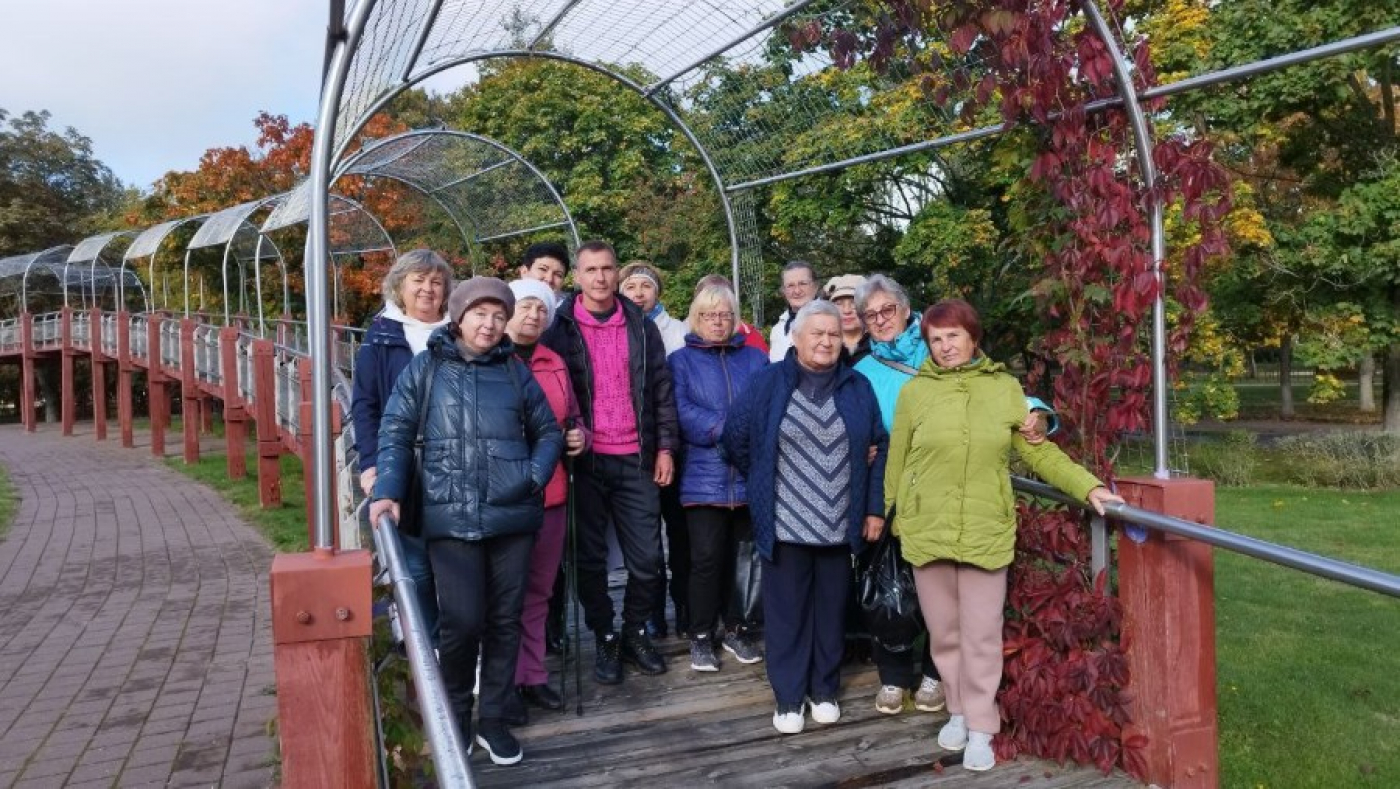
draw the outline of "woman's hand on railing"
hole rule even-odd
[[[374,484],[377,479],[377,472],[376,467],[371,466],[362,471],[359,478],[359,481],[363,494],[369,497],[372,493]]]
[[[1110,503],[1125,504],[1125,500],[1120,496],[1111,492],[1102,485],[1091,490],[1087,497],[1088,504],[1101,516],[1105,515],[1105,505]]]
[[[387,514],[397,523],[399,521],[400,511],[399,502],[387,499],[380,499],[372,502],[370,506],[369,514],[370,522],[377,529],[379,520],[382,515]]]

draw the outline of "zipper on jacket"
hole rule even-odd
[[[732,382],[727,367],[727,348],[721,347],[720,352],[720,359],[726,385],[726,419],[728,409],[732,406],[733,398]],[[729,500],[729,506],[731,510],[736,509],[736,481],[733,466],[726,462],[725,464],[728,478],[727,492]]]

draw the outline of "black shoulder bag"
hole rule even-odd
[[[861,574],[858,582],[860,606],[865,615],[868,629],[873,639],[890,652],[901,653],[908,651],[924,627],[911,565],[902,557],[899,540],[893,533],[893,511],[880,538],[874,549],[869,564]]]

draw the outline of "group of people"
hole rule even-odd
[[[510,727],[527,721],[526,706],[561,709],[544,667],[546,621],[565,541],[565,503],[571,495],[575,514],[577,594],[596,642],[594,680],[604,685],[621,683],[624,663],[647,675],[668,670],[653,640],[669,633],[664,616],[668,576],[677,636],[688,639],[691,670],[719,671],[724,654],[741,663],[765,662],[776,703],[772,725],[786,735],[836,720],[854,562],[891,527],[912,567],[929,637],[924,655],[873,646],[882,685],[873,701],[881,713],[950,710],[937,739],[941,748],[964,751],[964,766],[981,771],[996,764],[990,741],[1001,725],[994,698],[1001,674],[1001,617],[1016,528],[1008,464],[1012,448],[1045,480],[1099,509],[1118,498],[1047,440],[1043,404],[1025,397],[1015,379],[980,352],[981,322],[971,305],[950,298],[917,315],[904,289],[885,275],[834,277],[822,287],[811,264],[790,262],[781,273],[787,309],[767,337],[741,320],[736,294],[726,278],[713,274],[697,283],[684,322],[665,313],[661,272],[642,260],[621,267],[611,245],[589,241],[572,256],[575,293],[561,292],[572,261],[562,244],[536,244],[526,251],[514,282],[479,276],[453,286],[451,268],[435,253],[420,249],[402,256],[384,280],[385,307],[368,329],[356,366],[354,422],[371,520],[385,513],[400,520],[406,559],[438,648],[445,683],[461,730],[498,764],[518,763],[523,752]],[[627,572],[620,624],[608,588],[608,529],[614,534]],[[572,463],[572,491],[563,469]]]

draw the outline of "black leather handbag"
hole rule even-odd
[[[892,518],[887,520],[886,527],[875,547],[869,563],[858,578],[859,602],[872,638],[888,651],[898,653],[910,650],[924,627],[911,565],[902,557],[899,540],[893,533]]]

